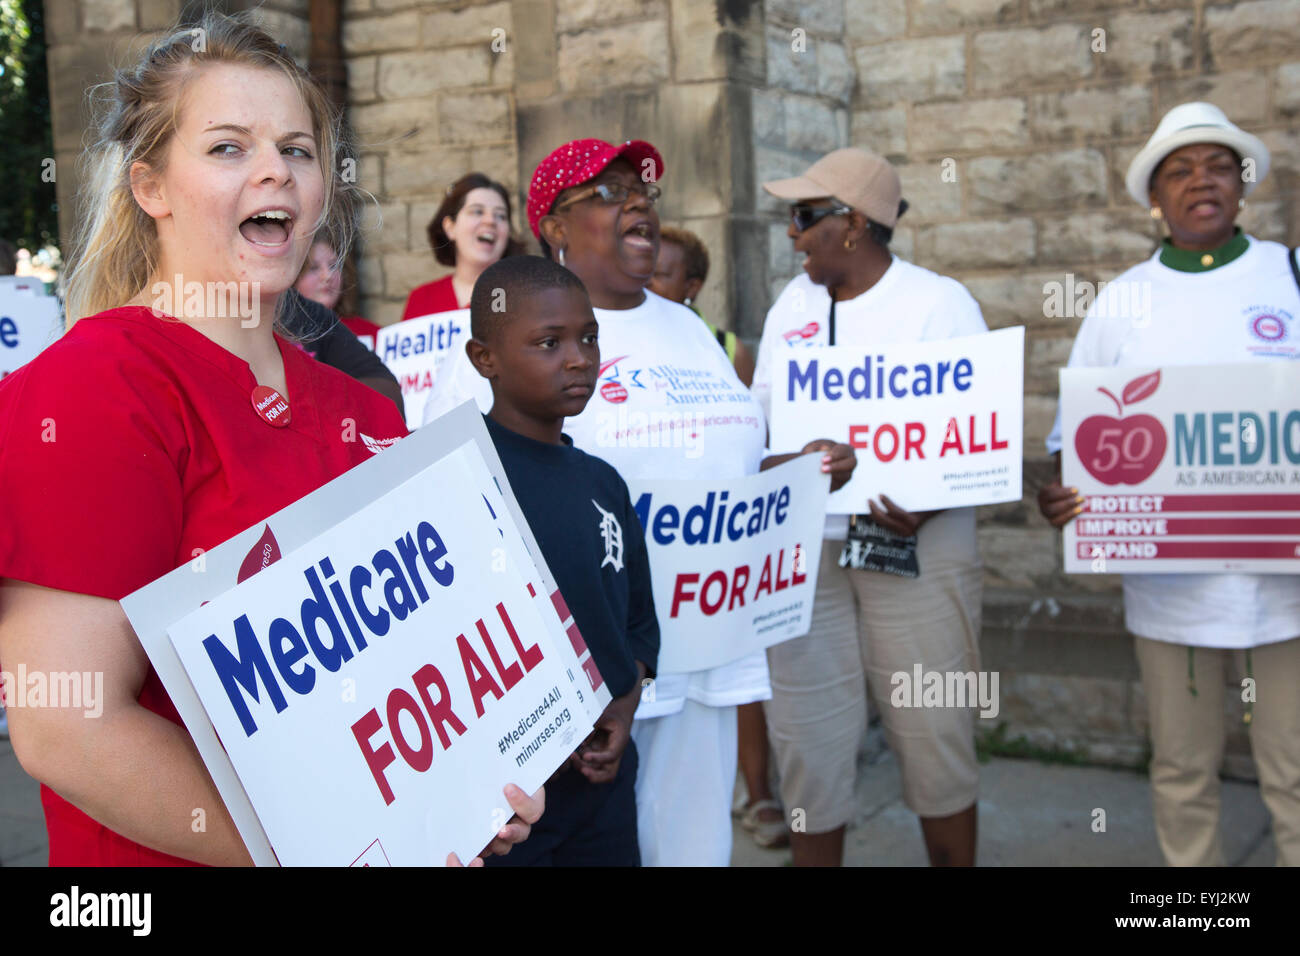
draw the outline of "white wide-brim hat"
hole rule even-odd
[[[1177,149],[1191,144],[1212,143],[1229,147],[1244,159],[1252,159],[1254,166],[1254,177],[1242,183],[1247,196],[1268,173],[1270,162],[1270,153],[1262,141],[1231,123],[1220,109],[1212,104],[1203,102],[1191,102],[1174,107],[1161,120],[1151,138],[1131,162],[1126,175],[1126,188],[1135,201],[1146,208],[1150,203],[1150,179],[1160,162]]]

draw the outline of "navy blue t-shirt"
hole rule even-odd
[[[637,660],[646,665],[648,677],[655,674],[660,640],[643,529],[634,510],[626,484],[612,465],[575,448],[566,435],[561,446],[537,441],[506,429],[485,415],[485,421],[515,495],[570,611],[613,697],[621,697],[633,689],[637,679]]]

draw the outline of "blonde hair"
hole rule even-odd
[[[131,190],[130,171],[135,163],[145,163],[155,175],[164,171],[167,148],[175,131],[183,89],[205,64],[227,63],[279,71],[293,84],[310,113],[325,187],[321,217],[313,227],[313,241],[328,241],[342,261],[357,231],[358,188],[341,176],[341,158],[349,150],[341,131],[341,120],[322,89],[276,40],[243,17],[207,11],[191,26],[177,26],[149,48],[134,67],[115,71],[114,79],[93,90],[101,99],[94,143],[86,153],[86,176],[79,196],[82,212],[73,238],[71,264],[66,274],[65,303],[69,326],[79,318],[124,305],[143,291],[160,263],[156,225],[137,203]]]

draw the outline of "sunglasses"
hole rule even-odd
[[[655,183],[642,183],[632,186],[618,182],[607,184],[598,184],[568,198],[554,208],[554,212],[597,195],[604,204],[623,204],[634,191],[644,197],[653,205],[661,196],[661,189]]]
[[[825,207],[816,207],[805,204],[793,204],[791,208],[791,219],[797,232],[803,232],[828,216],[849,214],[853,211],[850,207],[842,205],[836,205]]]

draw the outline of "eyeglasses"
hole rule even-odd
[[[791,216],[794,227],[797,232],[803,232],[828,216],[852,213],[852,208],[842,205],[836,205],[825,207],[815,207],[804,204],[796,204],[791,206]]]
[[[642,195],[653,205],[662,194],[660,187],[653,183],[642,183],[632,186],[619,182],[605,184],[598,184],[568,198],[553,208],[555,212],[568,206],[598,195],[604,204],[621,204],[627,201],[632,192]]]

